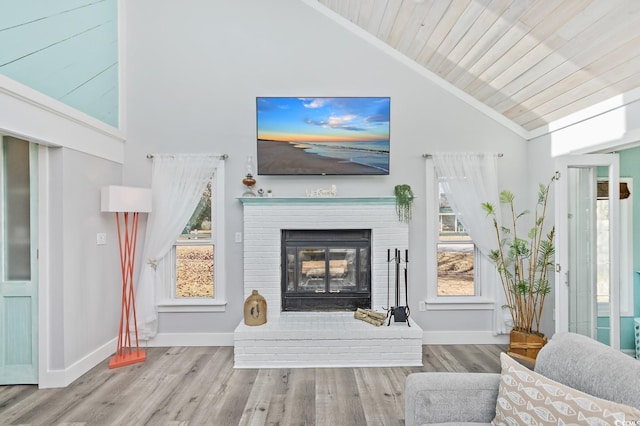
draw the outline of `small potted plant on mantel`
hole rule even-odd
[[[526,238],[521,236],[517,221],[530,212],[526,211],[516,214],[514,206],[514,194],[504,190],[500,194],[500,203],[508,205],[511,215],[511,227],[499,225],[496,217],[497,211],[489,202],[481,204],[488,216],[492,217],[499,248],[491,251],[490,258],[495,265],[499,274],[507,302],[504,307],[509,309],[513,323],[513,328],[510,334],[510,344],[507,352],[511,355],[534,363],[540,349],[546,344],[547,338],[540,331],[540,324],[544,303],[551,290],[547,273],[551,269],[554,253],[553,241],[555,232],[555,226],[545,235],[544,224],[550,187],[555,177],[546,185],[540,183],[533,226],[528,230]]]

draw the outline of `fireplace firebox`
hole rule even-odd
[[[351,229],[349,230],[282,230],[282,311],[353,311],[359,308],[371,308],[371,230]]]

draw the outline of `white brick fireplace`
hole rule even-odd
[[[379,327],[354,319],[352,312],[281,312],[281,231],[296,229],[334,230],[339,229],[371,229],[371,285],[372,309],[383,312],[383,308],[395,302],[393,275],[388,296],[388,250],[400,249],[403,254],[408,245],[408,225],[399,222],[396,214],[394,197],[337,197],[315,198],[308,197],[278,198],[247,197],[240,199],[244,206],[244,298],[256,290],[265,297],[267,304],[267,323],[261,326],[250,327],[241,322],[234,332],[235,366],[241,368],[296,367],[397,366],[422,365],[422,330],[411,320],[411,328],[404,322]],[[400,299],[404,305],[404,291]]]

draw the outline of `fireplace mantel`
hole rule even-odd
[[[299,197],[292,196],[288,197],[237,197],[245,205],[269,205],[292,204],[365,204],[395,204],[396,200],[394,196],[343,196],[321,197],[309,197],[303,196]]]

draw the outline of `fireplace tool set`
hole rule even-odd
[[[410,327],[409,317],[410,311],[408,304],[408,248],[405,252],[404,260],[402,259],[401,250],[396,248],[394,251],[394,257],[391,259],[391,250],[388,249],[387,263],[388,267],[387,282],[387,308],[386,308],[388,319],[388,326],[390,325],[392,316],[395,322],[406,322],[409,327]],[[395,306],[390,306],[390,268],[393,261],[395,268]],[[405,305],[400,307],[400,278],[401,266],[404,262],[404,287]]]

